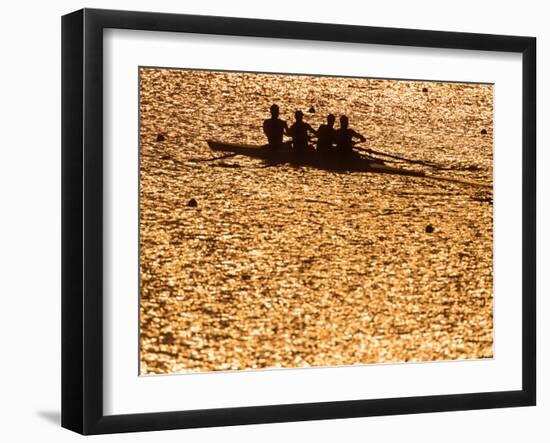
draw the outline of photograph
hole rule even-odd
[[[239,72],[139,66],[139,90],[139,344],[140,376],[205,372],[305,368],[379,364],[403,364],[493,358],[493,84],[282,73]]]

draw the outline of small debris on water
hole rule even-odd
[[[162,342],[165,344],[171,345],[175,342],[173,334],[171,332],[167,332],[162,339]]]
[[[428,92],[428,88],[424,87],[422,90],[423,93],[427,93]]]
[[[158,133],[157,136],[156,141],[159,142],[165,141],[166,138],[165,137],[162,133]]]
[[[310,113],[314,113],[316,112],[314,107],[312,106],[310,107],[308,112]]]
[[[198,203],[196,199],[192,198],[188,201],[187,206],[190,207],[197,207],[198,205]]]
[[[482,135],[486,135],[487,134],[487,130],[486,129],[482,129],[481,132]]]
[[[432,233],[434,232],[434,228],[431,224],[426,226],[425,231],[427,233]]]

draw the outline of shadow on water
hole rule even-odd
[[[416,177],[445,182],[486,188],[492,186],[485,183],[430,174],[419,170],[390,166],[380,159],[358,155],[348,159],[339,159],[333,156],[319,156],[312,152],[305,152],[298,155],[287,149],[274,150],[265,145],[250,145],[227,143],[209,140],[208,145],[213,151],[226,153],[226,155],[235,156],[239,155],[263,160],[264,167],[271,167],[286,164],[291,165],[297,168],[307,167],[339,173],[357,172],[385,174]],[[216,160],[225,156],[211,159]]]
[[[281,148],[275,149],[265,145],[251,145],[231,143],[226,143],[210,140],[206,141],[213,152],[224,152],[228,155],[239,155],[262,160],[268,165],[274,165],[287,164],[298,167],[308,167],[325,170],[333,172],[368,172],[391,173],[405,175],[424,176],[423,172],[387,166],[382,160],[359,155],[352,155],[344,157],[340,157],[336,155],[318,155],[315,150],[308,150],[297,152],[286,146],[282,145]],[[210,159],[213,161],[224,157],[217,157]]]
[[[398,161],[425,166],[435,169],[445,171],[451,171],[455,170],[460,171],[477,171],[481,169],[481,167],[477,165],[442,165],[433,162],[422,160],[412,159],[384,152],[378,151],[372,149],[358,148],[360,150],[372,154],[390,158]],[[395,160],[384,160],[386,162],[391,162]]]

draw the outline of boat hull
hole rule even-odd
[[[414,171],[387,166],[382,160],[366,157],[360,155],[355,153],[351,156],[342,158],[335,153],[322,154],[312,149],[302,152],[297,152],[291,148],[290,143],[285,143],[278,148],[274,148],[267,145],[256,145],[232,143],[228,143],[212,140],[208,140],[208,145],[213,151],[224,152],[229,154],[242,155],[274,163],[285,163],[297,166],[310,167],[332,171],[347,172],[373,172],[415,176],[424,176],[424,173],[420,171]]]

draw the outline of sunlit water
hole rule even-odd
[[[141,69],[140,76],[140,289],[140,357],[142,374],[285,367],[297,367],[482,358],[492,357],[492,96],[492,86],[461,84]],[[305,120],[317,128],[328,112],[350,116],[350,126],[368,137],[366,147],[408,158],[429,161],[446,168],[438,169],[405,162],[387,164],[488,185],[482,186],[398,175],[367,173],[340,173],[288,165],[267,166],[260,160],[240,156],[213,161],[206,139],[263,144],[261,126],[273,101],[281,107],[281,117],[290,122],[295,109],[304,110]],[[197,207],[187,206],[190,199],[197,200]]]

